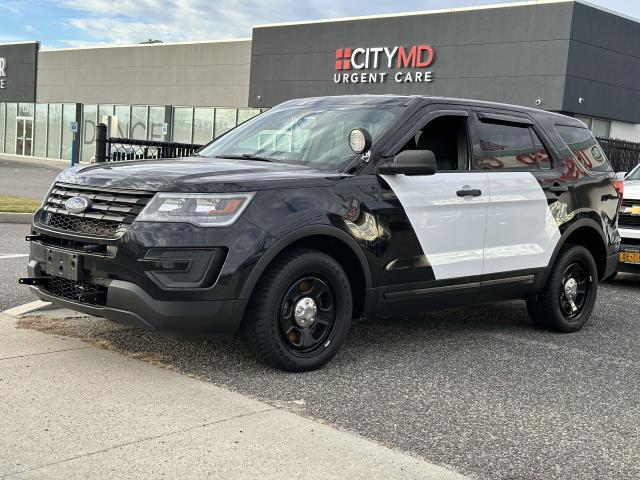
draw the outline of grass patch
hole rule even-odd
[[[39,200],[0,194],[0,212],[25,213],[34,213],[39,207],[41,203]]]

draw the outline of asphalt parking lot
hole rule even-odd
[[[39,200],[43,198],[57,175],[66,165],[62,162],[57,161],[35,162],[37,161],[30,162],[0,158],[0,194],[26,197]]]
[[[98,319],[69,319],[46,323],[24,320],[22,326],[82,338],[97,345],[155,363],[314,418],[479,479],[636,479],[640,477],[640,359],[638,309],[640,278],[624,275],[616,282],[602,285],[594,317],[583,331],[567,336],[532,330],[521,302],[510,302],[410,316],[361,321],[354,327],[344,348],[334,361],[320,371],[303,374],[288,374],[267,369],[247,357],[240,343],[224,344],[214,342],[178,340]]]

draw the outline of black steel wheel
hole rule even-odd
[[[352,298],[349,280],[341,266],[331,257],[321,252],[308,249],[296,248],[286,251],[277,257],[262,276],[250,300],[243,323],[242,336],[250,351],[261,361],[279,369],[290,371],[305,371],[319,368],[328,362],[337,353],[345,339],[351,324],[352,308]]]
[[[330,339],[335,329],[336,321],[336,301],[332,289],[325,280],[315,276],[305,276],[293,282],[283,298],[280,313],[280,331],[286,344],[292,353],[301,356],[313,355],[318,349],[323,347]]]
[[[559,332],[573,332],[582,328],[589,319],[594,308],[597,295],[598,279],[598,274],[596,265],[592,255],[585,247],[570,244],[563,247],[559,253],[548,277],[546,284],[538,294],[527,301],[528,312],[535,326],[546,329]]]

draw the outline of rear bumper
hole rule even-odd
[[[105,305],[93,305],[54,296],[37,286],[30,286],[33,293],[42,300],[52,303],[57,306],[112,320],[123,324],[167,332],[178,332],[186,334],[210,334],[222,337],[232,337],[238,330],[247,300],[158,300],[151,297],[142,288],[132,283],[113,279],[108,287]],[[33,265],[29,265],[29,276],[37,276]]]

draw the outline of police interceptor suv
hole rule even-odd
[[[610,166],[596,141],[579,120],[538,110],[486,102],[412,96],[339,96],[288,101],[226,133],[190,158],[107,163],[70,169],[59,175],[33,221],[28,277],[23,279],[41,300],[109,319],[164,331],[242,335],[250,350],[262,361],[288,371],[316,369],[332,359],[343,343],[353,319],[506,299],[525,299],[534,326],[560,332],[578,331],[589,319],[596,300],[598,281],[615,272],[620,241],[617,226],[619,200]]]

